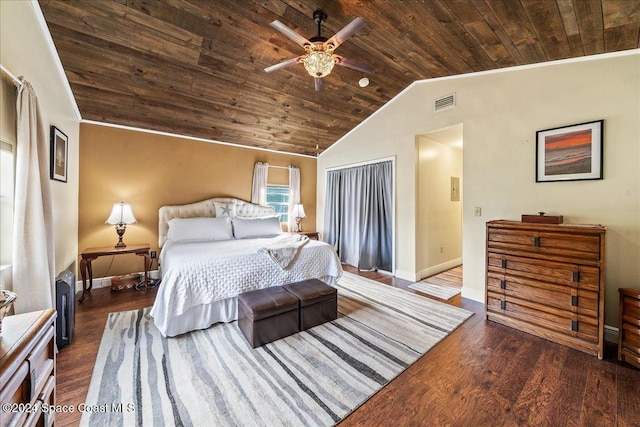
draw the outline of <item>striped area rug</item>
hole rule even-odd
[[[470,312],[345,272],[337,285],[339,319],[252,350],[235,322],[217,324],[207,329],[168,339],[161,336],[148,315],[149,308],[110,314],[100,346],[86,402],[93,411],[84,413],[80,425],[101,426],[157,425],[162,426],[265,426],[288,425],[324,426],[333,425],[349,414],[471,316]]]
[[[461,289],[459,288],[434,284],[426,282],[418,282],[407,286],[410,288],[441,299],[443,300],[447,300],[460,293]]]

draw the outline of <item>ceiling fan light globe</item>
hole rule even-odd
[[[335,64],[335,59],[330,53],[322,51],[314,51],[305,55],[302,61],[305,68],[311,77],[324,77],[330,74]]]

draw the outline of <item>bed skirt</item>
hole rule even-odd
[[[182,314],[177,316],[173,316],[167,324],[160,324],[154,321],[161,334],[167,337],[172,337],[186,333],[195,330],[206,329],[216,323],[223,322],[231,322],[237,320],[238,316],[238,297],[232,297],[209,304],[205,304],[192,307]],[[333,286],[338,279],[333,276],[324,276],[320,280]]]

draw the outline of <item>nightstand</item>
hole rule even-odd
[[[129,245],[123,248],[117,248],[113,246],[106,247],[90,248],[84,250],[81,254],[80,267],[83,285],[83,293],[79,300],[81,303],[85,298],[87,292],[91,291],[93,278],[92,267],[92,261],[102,256],[118,255],[125,254],[134,254],[144,257],[144,283],[147,284],[151,262],[150,253],[150,244],[144,244],[142,245]],[[89,280],[89,284],[87,287],[87,275]]]
[[[319,233],[317,232],[307,232],[301,231],[299,232],[295,232],[295,234],[298,234],[305,235],[311,239],[315,240],[319,240]]]

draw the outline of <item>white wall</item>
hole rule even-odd
[[[485,222],[494,219],[519,219],[521,214],[541,211],[564,215],[566,223],[599,223],[608,226],[606,257],[606,301],[605,322],[610,325],[617,325],[617,288],[622,287],[639,287],[640,269],[640,105],[640,50],[508,70],[420,82],[410,87],[324,153],[318,158],[318,231],[323,227],[325,171],[328,167],[386,156],[397,155],[397,266],[403,276],[416,272],[416,179],[415,136],[459,123],[464,125],[463,249],[464,271],[463,296],[483,301],[485,280]],[[535,183],[535,131],[599,119],[604,119],[604,180],[549,183]],[[457,93],[457,108],[434,114],[433,99],[453,92]],[[473,207],[482,207],[482,217],[473,217]]]
[[[441,272],[460,264],[462,255],[462,191],[460,201],[451,201],[451,177],[458,177],[463,184],[462,173],[463,153],[462,149],[441,143],[426,136],[418,136],[417,140],[418,158],[418,177],[417,188],[418,192],[417,213],[416,254],[418,277],[423,278]]]
[[[68,136],[68,178],[66,183],[51,180],[54,214],[56,275],[72,264],[74,269],[78,253],[77,243],[78,237],[78,189],[79,121],[75,113],[71,99],[66,89],[65,82],[58,69],[57,58],[52,52],[49,44],[50,36],[41,24],[42,17],[37,2],[23,1],[9,1],[1,0],[0,5],[0,62],[16,76],[22,76],[31,83],[37,95],[44,123],[56,126]]]

